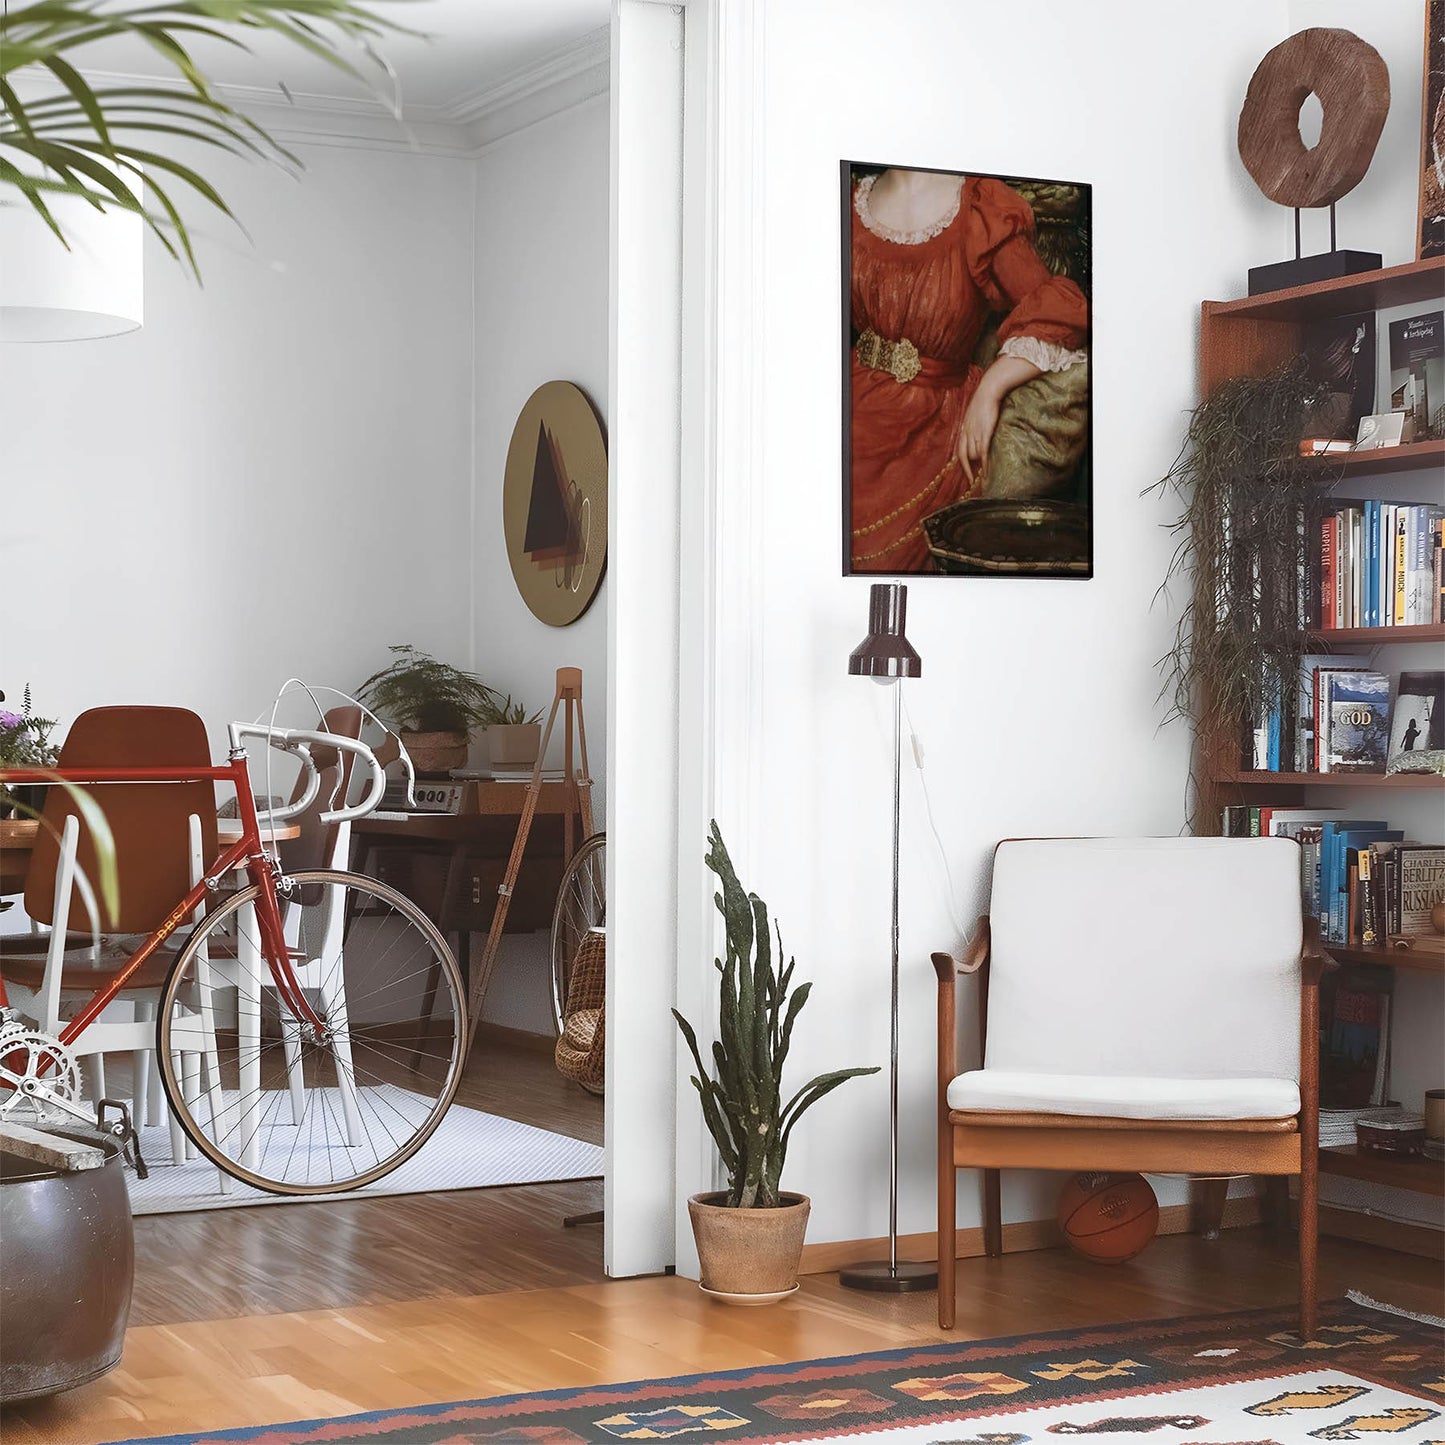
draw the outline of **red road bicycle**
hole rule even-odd
[[[234,786],[242,831],[152,932],[136,940],[122,964],[55,1036],[34,1029],[12,1008],[0,973],[0,1117],[23,1123],[27,1114],[61,1113],[94,1121],[99,1114],[80,1102],[79,1070],[69,1047],[145,968],[164,978],[157,1007],[157,1061],[166,1096],[190,1140],[219,1168],[244,1183],[278,1194],[309,1195],[357,1188],[383,1177],[413,1155],[436,1129],[456,1093],[466,1055],[466,991],[457,965],[440,932],[416,906],[392,888],[362,875],[329,867],[285,873],[262,839],[263,821],[297,816],[316,800],[320,772],[312,750],[344,749],[370,772],[365,795],[355,806],[336,805],[318,814],[323,823],[340,823],[371,811],[380,800],[386,774],[375,753],[358,740],[322,732],[232,724],[228,762],[217,766],[8,769],[0,772],[6,783],[134,784],[221,783]],[[258,814],[242,739],[251,735],[299,758],[307,784],[293,803]],[[168,945],[210,903],[177,950]],[[227,879],[244,869],[246,885],[227,894]]]

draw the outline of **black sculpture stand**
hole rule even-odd
[[[898,1261],[895,1266],[883,1260],[846,1267],[839,1272],[840,1283],[847,1287],[871,1292],[890,1293],[917,1292],[936,1288],[938,1281],[938,1266],[932,1262]]]

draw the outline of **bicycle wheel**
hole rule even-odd
[[[593,835],[583,842],[564,870],[554,910],[551,934],[551,966],[555,1028],[561,1035],[571,967],[582,939],[589,929],[604,926],[606,910],[606,834]]]
[[[262,956],[252,885],[226,900],[199,923],[175,962],[162,995],[157,1026],[160,1073],[172,1109],[201,1151],[232,1177],[269,1192],[304,1196],[356,1188],[381,1178],[414,1154],[434,1131],[455,1095],[465,1058],[466,1002],[461,974],[441,934],[415,905],[388,886],[348,871],[305,870],[279,881],[278,896],[293,970],[309,1006],[325,1023],[320,1031],[295,1017],[280,996]]]

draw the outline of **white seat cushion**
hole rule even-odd
[[[986,1069],[960,1074],[949,1085],[946,1098],[950,1109],[1042,1113],[1139,1119],[1178,1120],[1280,1119],[1297,1115],[1301,1106],[1299,1086],[1294,1079],[1266,1077],[1216,1078],[1131,1077],[1033,1073]]]

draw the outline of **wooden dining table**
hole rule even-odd
[[[20,893],[24,890],[30,855],[39,834],[40,820],[32,818],[0,819],[0,896]],[[283,841],[300,837],[300,828],[296,823],[285,822],[262,826],[263,841]],[[219,846],[227,847],[239,840],[241,833],[241,820],[234,818],[217,818],[217,834]]]

